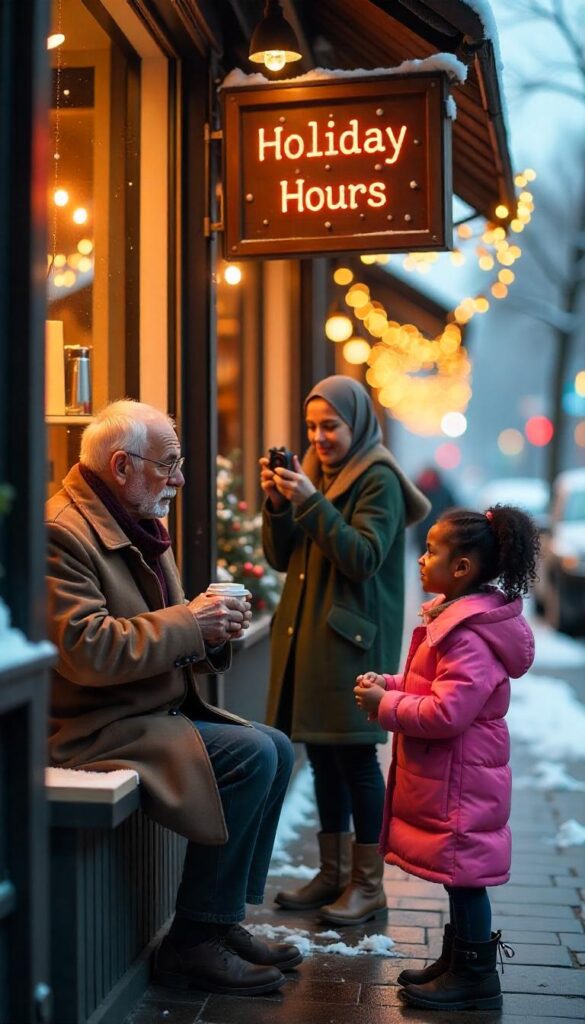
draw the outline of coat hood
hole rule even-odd
[[[483,592],[458,599],[427,624],[427,639],[430,646],[436,646],[454,629],[463,624],[481,637],[502,664],[511,678],[519,678],[528,671],[534,659],[534,636],[522,614],[523,604],[521,597],[510,600],[497,587],[487,587]],[[443,594],[423,605],[423,611],[434,608],[445,600]]]

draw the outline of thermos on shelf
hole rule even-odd
[[[92,413],[91,360],[91,350],[90,346],[72,345],[65,345],[64,349],[65,359],[65,392],[66,398],[65,407],[67,415],[88,415]]]

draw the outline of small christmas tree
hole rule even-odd
[[[270,567],[264,556],[261,538],[262,518],[260,513],[250,514],[247,503],[242,497],[241,476],[239,472],[240,455],[235,451],[229,459],[221,456],[217,457],[217,524],[218,580],[243,583],[252,594],[252,608],[258,611],[272,611],[278,603],[282,586],[282,576]]]

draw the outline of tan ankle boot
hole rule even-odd
[[[321,920],[334,925],[353,925],[362,924],[369,920],[388,916],[385,895],[382,884],[384,861],[378,850],[377,844],[361,844],[355,843],[353,847],[353,861],[351,879],[348,885],[340,896],[334,903],[324,906],[319,916]]]
[[[298,910],[309,910],[318,908],[336,899],[348,883],[351,875],[351,856],[353,835],[349,833],[318,833],[320,852],[320,868],[318,874],[306,884],[296,891],[283,891],[276,893],[275,902],[285,909]]]

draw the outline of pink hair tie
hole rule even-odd
[[[493,519],[493,512],[490,510],[489,510],[485,512],[485,517],[491,522]]]

